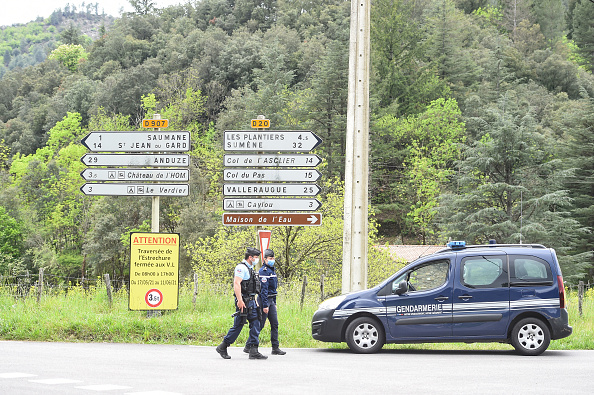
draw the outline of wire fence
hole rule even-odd
[[[74,289],[83,290],[87,292],[100,290],[104,288],[110,305],[111,306],[114,293],[124,292],[129,294],[130,282],[123,277],[111,279],[109,274],[105,274],[101,277],[88,278],[68,277],[49,274],[45,275],[43,269],[40,269],[39,274],[28,274],[5,276],[0,275],[0,294],[18,299],[31,298],[37,298],[38,304],[43,296],[66,295]],[[299,282],[286,282],[278,286],[283,292],[299,298],[302,307],[306,299],[320,301],[339,294],[340,290],[333,286],[330,291],[326,286],[324,275],[318,280],[309,279],[305,275]],[[218,294],[233,293],[231,285],[218,283],[203,283],[195,272],[192,278],[186,278],[180,281],[179,291],[180,295],[194,294],[193,303],[195,303],[199,288],[203,290],[208,287],[208,292]],[[584,297],[588,295],[594,295],[594,283],[581,281],[577,284],[566,284],[565,287],[569,294],[577,293],[579,313],[581,317]]]
[[[67,296],[69,292],[82,291],[92,294],[103,292],[107,295],[110,306],[111,305],[114,294],[130,293],[130,281],[124,277],[111,278],[108,273],[101,276],[85,278],[60,276],[51,274],[45,274],[41,268],[39,274],[24,273],[20,275],[0,276],[0,294],[17,299],[37,298],[38,304],[43,296]],[[299,280],[290,282],[284,281],[279,282],[279,291],[291,297],[300,299],[302,306],[305,300],[318,302],[340,293],[340,289],[332,282],[328,285],[328,280],[323,276],[319,279],[309,279],[306,275]],[[194,295],[194,303],[198,290],[212,294],[222,294],[233,295],[233,289],[231,284],[206,282],[195,273],[192,278],[185,278],[179,281],[179,295]]]

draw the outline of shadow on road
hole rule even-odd
[[[513,350],[441,350],[419,349],[382,349],[376,354],[381,355],[468,355],[466,356],[475,355],[508,355],[522,357]],[[314,349],[318,352],[334,354],[348,354],[357,355],[348,349],[339,349],[328,348],[324,349]],[[540,358],[567,355],[569,355],[561,350],[548,350],[539,356]]]

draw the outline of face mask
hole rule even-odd
[[[254,258],[253,264],[256,265],[259,263],[259,259],[257,257],[255,260]]]
[[[267,265],[271,267],[273,267],[275,263],[275,260],[269,260],[268,262],[267,260]]]

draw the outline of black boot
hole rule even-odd
[[[216,347],[216,351],[220,354],[222,358],[226,359],[230,359],[232,358],[228,355],[227,350],[228,345],[224,340],[220,345]]]
[[[274,346],[273,345],[271,354],[274,355],[284,355],[287,353],[279,348],[279,346]]]
[[[246,344],[243,350],[244,353],[248,353],[248,354],[250,353],[251,345]]]
[[[268,357],[260,353],[259,353],[257,345],[252,345],[249,352],[249,359],[267,359]]]

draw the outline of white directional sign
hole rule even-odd
[[[224,131],[224,151],[249,151],[253,152],[262,151],[277,152],[281,151],[304,152],[310,151],[322,143],[322,139],[310,131]]]
[[[293,184],[285,183],[277,184],[267,183],[258,184],[241,183],[237,184],[224,184],[223,194],[227,196],[315,196],[320,193],[321,190],[319,186],[315,184]]]
[[[321,174],[318,170],[304,169],[224,169],[224,181],[281,181],[304,182],[315,182],[321,178]]]
[[[316,167],[323,161],[318,155],[310,154],[264,154],[260,155],[232,154],[224,154],[224,166],[245,167]]]
[[[81,172],[82,178],[88,181],[167,181],[189,181],[189,169],[139,169],[131,168],[109,169],[91,169],[87,168]]]
[[[224,210],[235,211],[242,211],[246,210],[259,211],[313,211],[317,210],[321,207],[321,203],[317,199],[295,198],[266,198],[260,199],[242,198],[225,198],[223,201]]]
[[[161,167],[185,167],[189,166],[189,154],[86,154],[80,159],[84,164],[90,166],[138,166]]]
[[[114,183],[86,183],[79,189],[86,195],[111,196],[189,196],[189,186],[186,184],[136,184]]]
[[[106,131],[93,131],[81,140],[81,143],[92,152],[118,152],[122,151],[129,152],[185,152],[190,150],[190,133],[186,131],[122,132]]]

